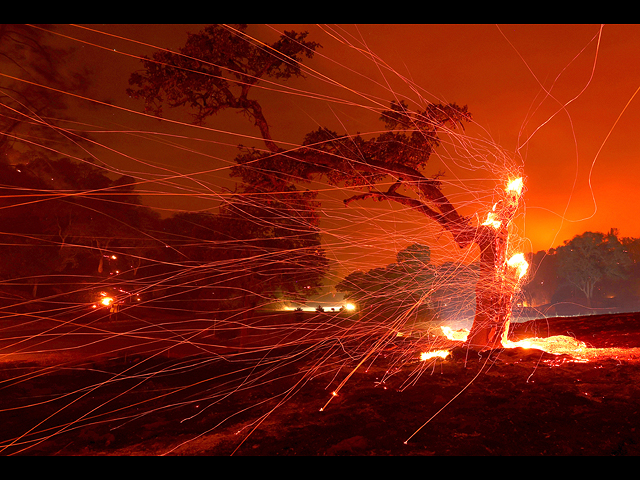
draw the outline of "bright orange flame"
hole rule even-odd
[[[356,308],[354,304],[349,303],[348,302],[345,306],[346,309],[350,311],[356,310],[354,309]]]
[[[505,348],[519,348],[529,349],[531,348],[541,350],[555,355],[566,354],[573,355],[585,353],[588,349],[585,343],[572,337],[563,335],[558,335],[545,338],[529,338],[518,341],[502,340],[502,346]],[[449,327],[441,326],[442,333],[450,340],[457,341],[465,341],[469,333],[468,329],[453,330]],[[421,360],[425,360],[432,357],[422,357],[428,354],[422,353]],[[443,349],[441,352],[447,352]]]
[[[530,338],[515,342],[504,340],[502,343],[505,348],[512,348],[519,347],[527,349],[532,348],[542,350],[549,353],[558,354],[574,354],[582,352],[587,348],[585,343],[572,337],[560,335],[543,338]]]
[[[525,259],[523,253],[519,253],[512,256],[507,262],[508,266],[516,269],[518,273],[518,279],[521,279],[526,273],[528,269],[529,264]]]
[[[441,329],[446,338],[450,340],[459,341],[464,341],[468,338],[469,330],[467,329],[453,330],[449,327],[445,326],[441,326]]]
[[[515,192],[518,196],[521,195],[522,190],[523,186],[523,179],[520,177],[513,180],[507,185],[506,190],[508,193],[513,192]]]
[[[427,352],[422,352],[420,356],[420,360],[422,361],[426,361],[427,360],[435,357],[446,358],[451,353],[447,350],[439,350],[435,351]]]
[[[496,219],[495,217],[495,213],[493,212],[489,212],[485,221],[482,225],[489,225],[496,229],[497,229],[501,226],[502,222],[501,221]]]

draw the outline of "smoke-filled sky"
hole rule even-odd
[[[322,125],[342,133],[371,132],[382,128],[374,109],[386,106],[391,99],[404,99],[410,106],[418,108],[428,102],[467,105],[475,120],[464,133],[500,146],[521,166],[526,180],[524,215],[517,220],[528,251],[552,248],[585,231],[606,231],[615,226],[622,236],[640,236],[640,223],[636,221],[640,207],[640,144],[637,127],[640,99],[634,96],[640,85],[640,25],[366,25],[250,25],[248,33],[261,41],[274,42],[283,30],[309,31],[308,39],[322,44],[315,57],[307,62],[306,78],[287,81],[288,89],[272,86],[253,93],[260,99],[276,140],[282,144],[299,144],[304,134]],[[77,99],[69,115],[89,125],[103,147],[97,147],[93,154],[115,169],[135,174],[140,178],[163,178],[163,184],[140,186],[148,204],[163,208],[166,214],[179,210],[215,208],[221,187],[234,188],[227,170],[237,152],[237,143],[260,146],[258,129],[238,113],[228,112],[210,120],[203,129],[190,126],[188,112],[165,110],[166,121],[141,116],[145,106],[126,95],[129,75],[141,66],[137,55],[151,55],[155,47],[177,50],[185,42],[187,32],[197,33],[204,25],[57,25],[57,45],[76,49],[67,74],[85,67],[93,71],[87,97],[112,106]],[[449,149],[446,162],[427,174],[445,169],[445,179],[466,178],[469,190],[474,188],[474,179],[495,179],[505,172],[467,171],[468,163],[455,161],[457,149]],[[452,201],[462,197],[451,191]],[[490,208],[490,191],[485,200]]]

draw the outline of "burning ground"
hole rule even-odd
[[[224,362],[203,362],[199,368],[194,358],[184,370],[185,359],[135,357],[51,371],[4,389],[3,409],[0,415],[5,438],[15,438],[30,429],[38,420],[56,412],[56,428],[48,431],[46,422],[41,425],[40,439],[60,430],[62,424],[68,428],[26,450],[21,442],[4,450],[3,454],[43,455],[375,455],[640,455],[640,313],[548,319],[511,325],[511,339],[567,335],[585,343],[591,353],[590,359],[551,354],[535,349],[513,348],[470,354],[452,342],[448,358],[409,362],[394,368],[397,353],[428,338],[409,335],[395,339],[375,360],[357,370],[323,412],[337,377],[319,375],[288,391],[305,361],[284,363],[261,386],[222,399],[206,400],[211,377],[223,383],[241,374],[241,365]],[[4,364],[2,380],[38,368],[28,364]],[[128,368],[129,380],[104,384],[93,390],[85,388]],[[107,401],[109,414],[84,423],[80,417],[94,406],[96,414]],[[48,402],[59,392],[74,392],[54,402]],[[189,374],[189,389],[176,389],[176,385],[186,385],[184,376]],[[41,401],[40,405],[19,409],[9,408]],[[346,366],[340,375],[347,375],[352,367]]]

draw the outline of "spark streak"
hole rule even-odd
[[[183,409],[185,422],[226,402],[239,402],[238,411],[250,412],[268,406],[255,423],[238,430],[254,432],[272,411],[313,380],[324,381],[329,399],[320,410],[346,398],[350,378],[376,361],[391,363],[388,375],[413,369],[416,381],[425,364],[415,367],[416,360],[446,360],[451,352],[440,345],[466,341],[469,331],[442,327],[443,337],[427,340],[424,333],[435,318],[468,322],[473,316],[480,253],[473,247],[462,251],[437,222],[427,221],[408,206],[368,201],[345,209],[343,199],[374,188],[365,174],[360,185],[333,185],[322,179],[304,185],[317,197],[318,233],[331,261],[331,271],[320,288],[321,294],[336,295],[335,285],[354,272],[361,272],[359,290],[336,302],[338,312],[320,311],[310,299],[300,311],[281,311],[288,299],[281,291],[269,292],[262,288],[276,264],[286,269],[305,268],[296,235],[315,226],[305,206],[290,205],[286,230],[276,207],[261,216],[250,214],[269,196],[261,191],[252,196],[238,188],[228,175],[235,163],[225,149],[248,143],[247,149],[266,150],[253,127],[214,128],[235,123],[224,116],[212,127],[184,122],[180,113],[158,118],[120,97],[107,101],[5,70],[0,80],[56,94],[83,105],[72,122],[5,105],[25,123],[42,126],[56,135],[55,149],[40,137],[11,130],[5,136],[23,147],[33,148],[51,164],[49,156],[67,157],[124,181],[113,188],[84,190],[61,182],[41,190],[38,183],[3,186],[0,208],[5,218],[17,220],[42,213],[49,232],[3,234],[3,245],[14,253],[32,248],[38,255],[20,257],[22,272],[1,277],[4,321],[0,358],[3,363],[27,361],[40,366],[0,382],[9,391],[72,368],[95,368],[95,376],[78,390],[52,385],[52,400],[33,397],[1,407],[0,412],[44,412],[55,401],[62,405],[29,425],[0,439],[1,452],[25,451],[56,434],[87,426],[116,422],[122,426],[158,411]],[[259,77],[243,77],[242,85],[258,87],[269,100],[264,106],[294,105],[274,111],[274,142],[293,152],[322,144],[302,145],[303,136],[322,125],[345,136],[344,148],[351,148],[366,163],[367,151],[357,142],[384,134],[378,118],[391,99],[402,99],[422,109],[443,102],[374,54],[359,38],[345,32],[339,39],[343,47],[303,70],[311,76],[304,89],[285,85],[279,78],[257,86]],[[430,160],[428,182],[438,182],[469,215],[470,223],[506,230],[501,214],[524,193],[523,160],[495,143],[446,125],[441,127],[441,144]],[[109,42],[123,42],[132,51],[154,44],[77,25],[70,35],[59,34],[65,45],[90,50],[116,76],[118,61],[143,58]],[[245,238],[233,231],[234,223],[204,225],[196,214],[216,212],[234,202],[250,217]],[[567,338],[504,341],[502,346],[584,353],[586,347]],[[76,211],[64,218],[65,208],[79,200],[91,202],[82,211],[95,221],[102,209],[128,213],[102,216],[111,222],[89,231],[74,230],[83,217]],[[520,252],[501,265],[511,289],[525,278],[528,264]],[[177,381],[165,390],[140,389],[148,380],[172,375]],[[416,244],[430,247],[421,258],[397,259],[399,251]],[[240,40],[269,49],[267,42],[231,28]],[[508,234],[509,254],[520,250],[522,240],[517,230]],[[183,229],[169,238],[165,226],[182,215]],[[271,398],[247,401],[260,389],[282,390]],[[14,173],[25,176],[34,164],[21,157]],[[160,220],[136,207],[139,201],[162,212]],[[274,244],[291,242],[290,255],[283,260]],[[102,307],[121,307],[119,321],[110,320]],[[114,373],[101,364],[114,358],[126,365]],[[239,71],[209,64],[223,72],[215,79],[236,77]],[[337,150],[329,153],[347,164],[354,159]],[[231,413],[202,435],[236,419]],[[109,398],[92,403],[92,395],[118,391]],[[411,121],[401,135],[420,133]],[[380,187],[392,191],[395,177],[381,182]],[[104,274],[95,272],[98,257],[106,264]],[[501,205],[489,199],[497,192],[504,197]],[[44,274],[31,268],[53,264]],[[188,441],[166,449],[179,452]],[[49,170],[31,172],[39,180]],[[328,104],[339,106],[326,118]],[[367,68],[355,67],[364,55]],[[76,273],[90,263],[92,272]],[[72,78],[82,72],[60,72]],[[447,175],[435,175],[440,167]]]

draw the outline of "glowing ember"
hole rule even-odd
[[[521,194],[523,186],[523,181],[521,177],[520,177],[513,180],[507,185],[506,190],[508,193],[515,192],[518,196]]]
[[[438,351],[426,352],[422,352],[420,355],[420,359],[421,361],[425,361],[429,359],[437,357],[445,359],[451,353],[447,350],[436,350]]]
[[[517,342],[507,341],[502,341],[504,348],[514,348],[519,347],[528,349],[533,348],[545,351],[546,352],[559,355],[562,354],[577,354],[583,352],[587,348],[585,343],[570,336],[558,335],[545,338],[529,338]]]
[[[501,226],[502,222],[501,221],[496,219],[495,214],[494,212],[489,212],[485,221],[482,225],[489,225],[496,229],[497,229]]]
[[[512,256],[507,262],[508,265],[513,268],[516,268],[518,273],[518,279],[522,278],[526,273],[528,269],[529,264],[525,259],[523,253],[519,253]]]
[[[567,354],[571,355],[582,354],[589,350],[585,343],[570,336],[557,335],[544,338],[530,338],[517,341],[503,340],[501,345],[505,348],[513,348],[538,349],[556,355]],[[465,341],[469,333],[468,329],[453,330],[449,327],[441,326],[442,333],[450,340],[457,341]]]
[[[469,333],[469,329],[452,330],[450,327],[445,326],[441,326],[441,329],[446,338],[450,340],[457,341],[465,341],[467,338]]]

